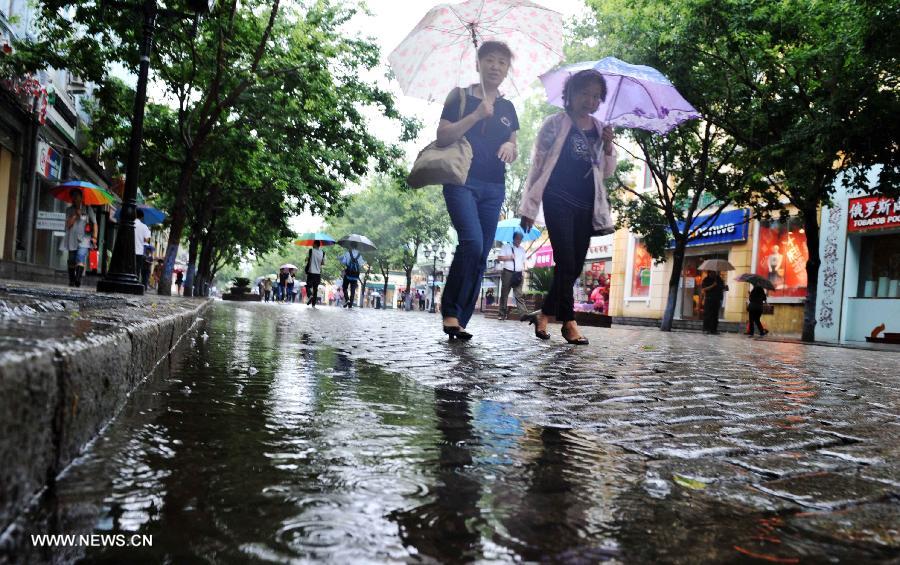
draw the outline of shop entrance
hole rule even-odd
[[[685,257],[676,308],[676,318],[687,320],[703,320],[703,296],[701,292],[702,282],[705,273],[699,270],[700,264],[709,259],[728,259],[728,251],[722,251],[697,255],[693,255]],[[723,299],[719,314],[721,320],[724,316],[724,308],[725,300]],[[723,280],[727,280],[726,275],[722,273]]]

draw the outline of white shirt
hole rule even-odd
[[[151,229],[143,223],[140,219],[135,218],[134,223],[135,245],[135,255],[144,255],[144,246],[147,240],[151,238]]]
[[[521,245],[517,247],[510,243],[503,245],[499,254],[501,256],[515,256],[514,260],[502,261],[502,268],[507,270],[520,272],[524,270],[526,254],[524,249]]]
[[[317,249],[313,248],[309,257],[309,273],[314,274],[321,274],[321,269],[324,258],[324,253],[321,249]]]

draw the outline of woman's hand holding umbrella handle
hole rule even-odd
[[[525,216],[521,216],[520,225],[524,232],[528,233],[531,229],[533,227],[534,221],[533,219]]]
[[[614,136],[614,132],[611,126],[606,125],[603,129],[602,134],[603,148],[605,155],[611,155],[613,150]]]
[[[492,117],[494,113],[494,101],[484,97],[475,112],[479,119],[486,119]]]

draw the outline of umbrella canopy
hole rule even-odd
[[[613,57],[607,57],[598,61],[579,62],[541,75],[549,103],[563,108],[563,88],[568,77],[582,70],[595,69],[605,77],[607,85],[607,96],[593,115],[605,124],[622,127],[643,129],[657,133],[664,134],[687,120],[700,118],[700,114],[681,95],[664,75],[651,67],[630,64]]]
[[[355,246],[355,248],[364,251],[370,251],[378,249],[369,238],[358,234],[349,234],[338,241],[339,245],[349,249]]]
[[[771,290],[775,290],[774,284],[766,278],[757,274],[745,273],[736,278],[740,282],[745,282]]]
[[[298,240],[297,238],[294,245],[311,247],[316,240],[323,246],[334,245],[336,242],[333,237],[323,232],[308,232],[300,235]]]
[[[71,180],[58,185],[51,189],[50,194],[57,199],[71,204],[72,200],[70,193],[73,189],[80,189],[83,195],[83,203],[91,206],[108,205],[119,201],[118,196],[104,188],[89,182],[77,180]]]
[[[294,265],[289,263],[288,263],[281,265],[278,270],[286,269],[291,270],[291,269],[296,270],[297,266]]]
[[[702,271],[730,271],[735,269],[727,260],[717,259],[707,259],[697,268]]]
[[[523,241],[533,241],[540,237],[540,230],[533,226],[526,235],[521,227],[519,219],[507,219],[499,222],[495,234],[495,240],[506,243],[512,242],[515,233],[523,234]]]
[[[144,216],[143,223],[149,226],[159,224],[166,220],[167,215],[162,211],[156,208],[146,204],[138,204],[137,209],[144,211]],[[121,207],[116,210],[115,217],[116,221],[120,221]]]
[[[440,4],[429,10],[413,30],[387,58],[404,94],[430,101],[442,101],[453,88],[475,84],[481,80],[476,70],[476,48],[488,40],[502,41],[509,46],[515,58],[504,86],[513,95],[519,95],[544,71],[559,63],[564,58],[562,15],[528,0],[471,0],[456,4]]]

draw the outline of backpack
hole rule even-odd
[[[358,278],[360,273],[360,266],[358,260],[360,255],[354,256],[351,251],[349,255],[350,259],[347,267],[345,271],[346,276],[353,278]]]

